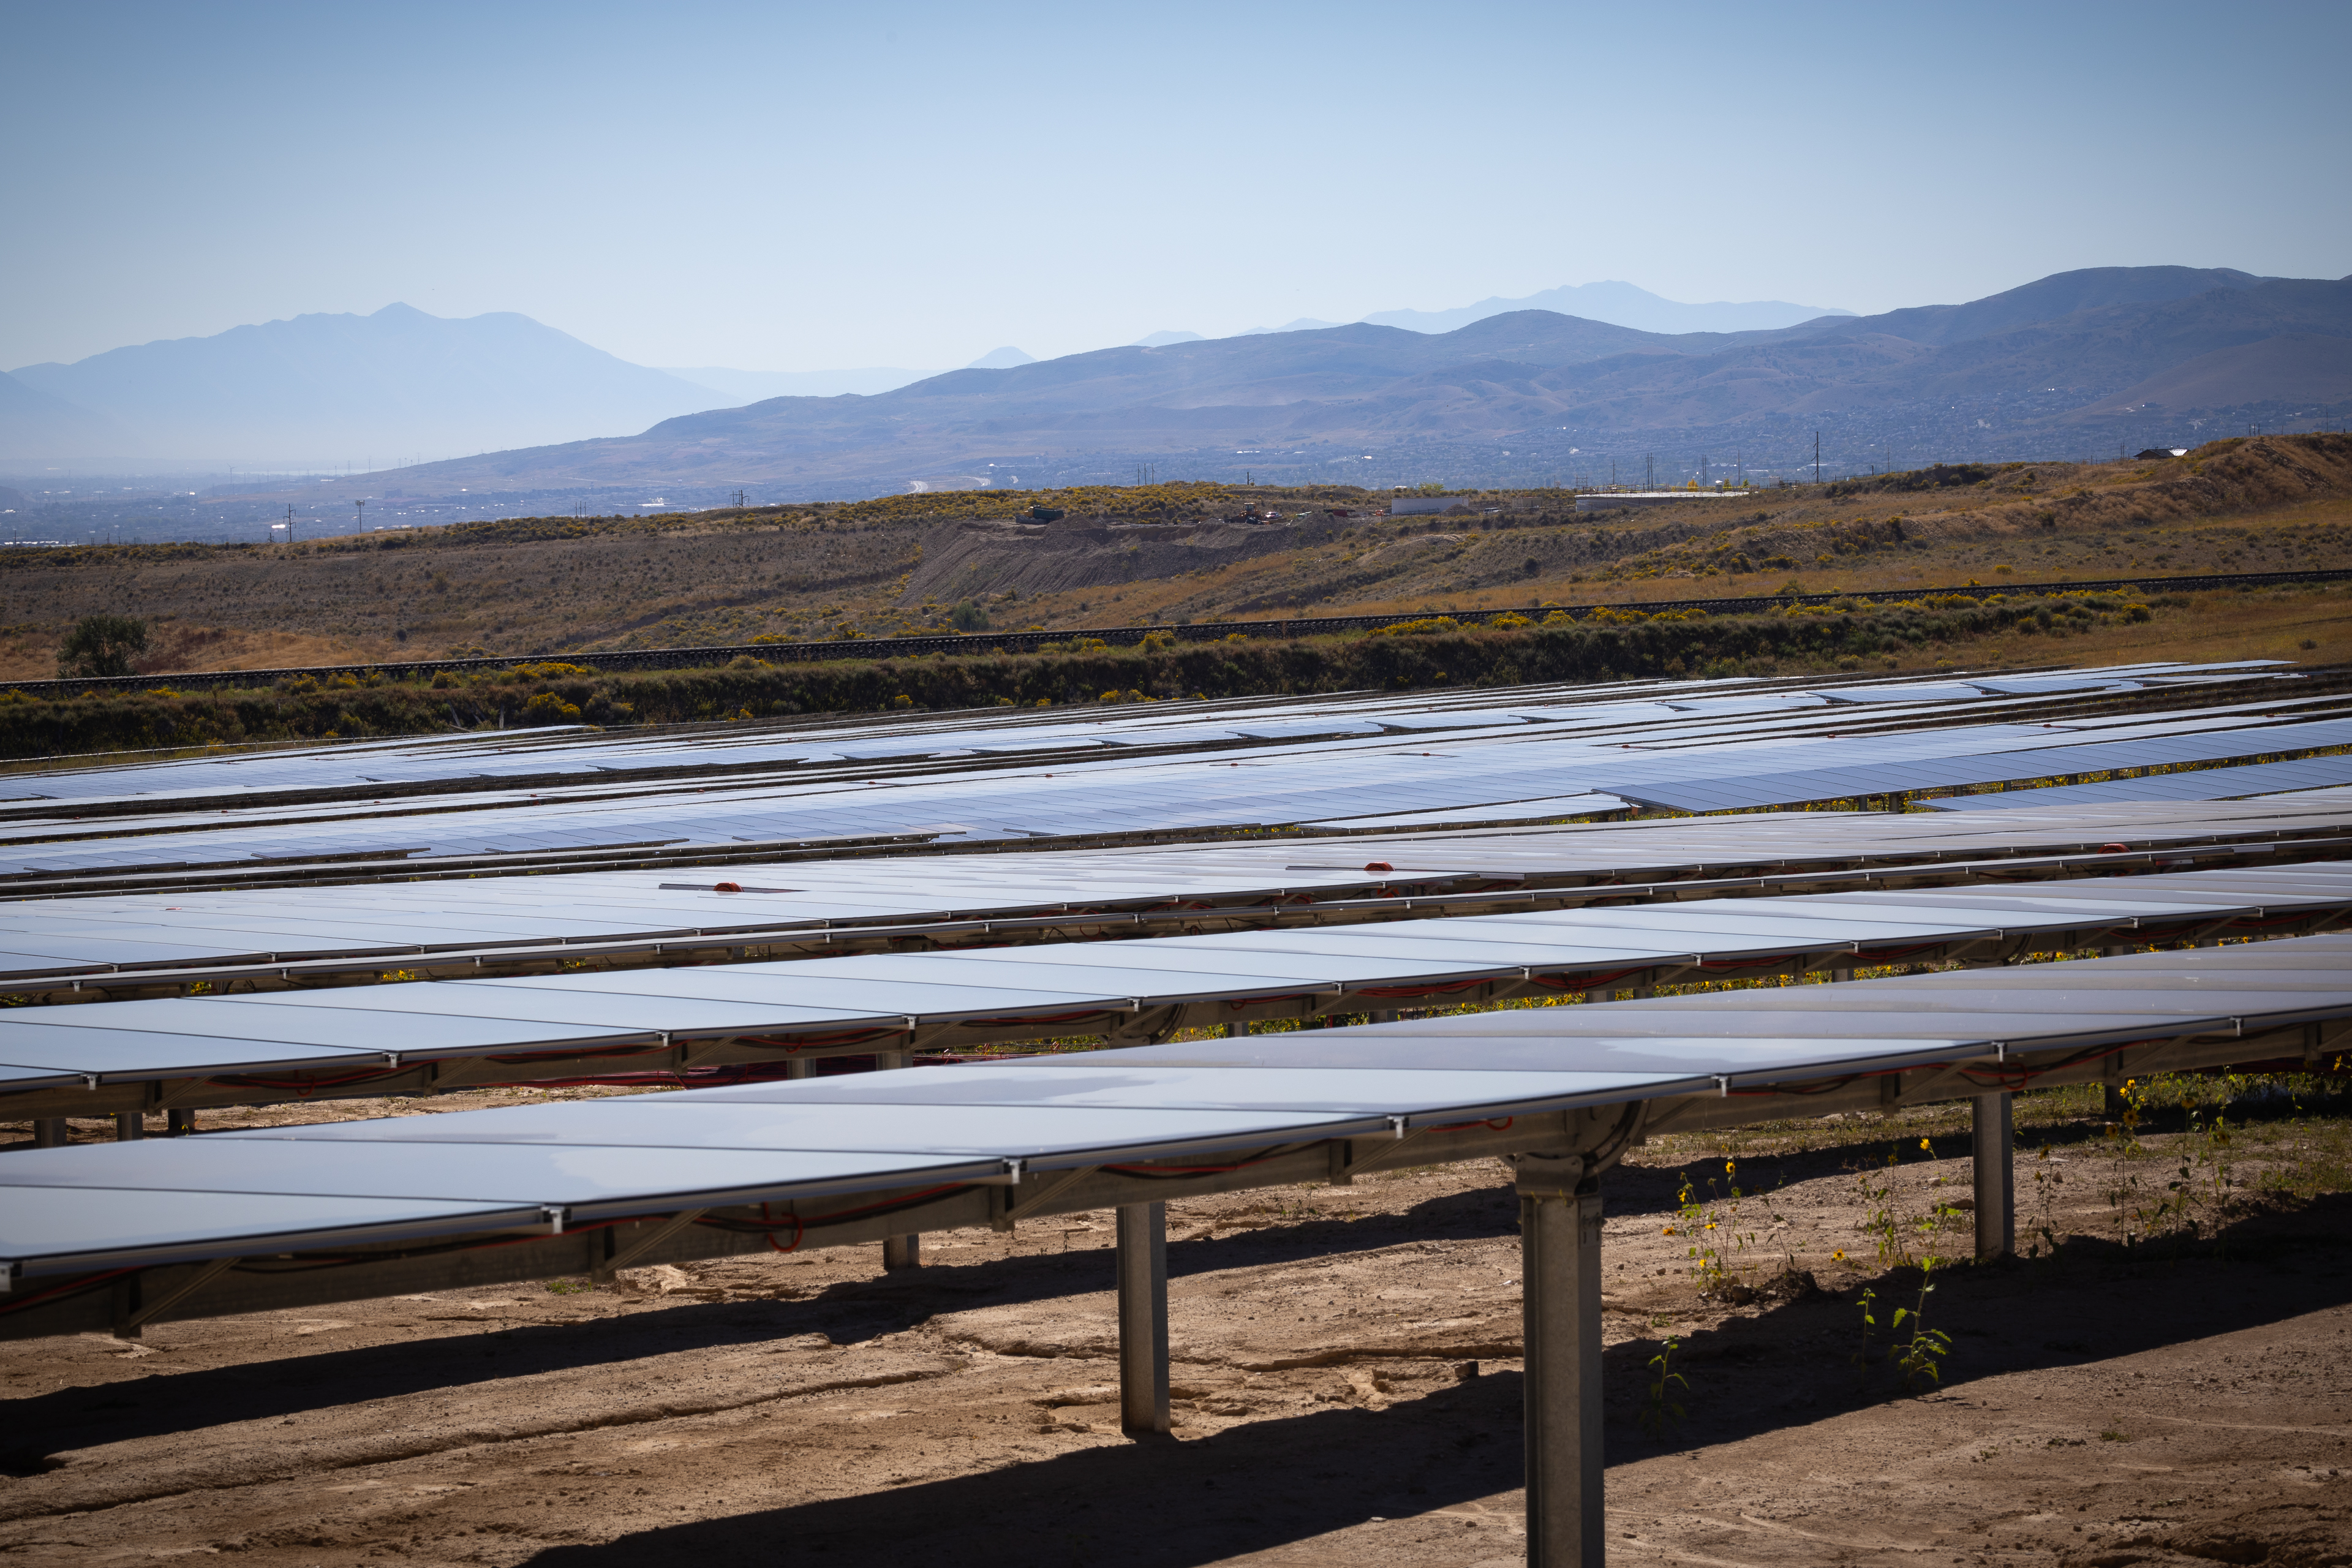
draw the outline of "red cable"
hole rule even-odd
[[[791,1247],[778,1247],[772,1229],[764,1237],[767,1245],[774,1251],[788,1254],[798,1250],[803,1238],[805,1227],[796,1212],[786,1216],[793,1222],[794,1239]],[[762,1222],[770,1221],[768,1203],[763,1201],[761,1205]]]
[[[64,1293],[77,1292],[121,1276],[140,1272],[136,1268],[125,1268],[89,1276],[81,1276],[28,1297],[12,1300],[0,1309],[0,1316],[28,1309],[45,1300]]]

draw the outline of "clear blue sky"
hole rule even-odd
[[[1864,310],[1978,297],[2062,268],[2168,262],[2328,278],[2352,271],[2352,112],[2343,77],[2352,5],[668,5],[5,4],[9,82],[0,100],[7,232],[0,365],[10,366],[310,311],[368,311],[398,299],[441,316],[517,310],[641,363],[777,369],[959,364],[1003,342],[1047,357],[1180,328],[1217,335],[1305,315],[1340,321],[1615,277],[1683,300],[1773,298]]]

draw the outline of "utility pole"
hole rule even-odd
[[[364,510],[365,500],[362,499],[354,502],[358,517],[358,531],[364,531]]]
[[[1655,489],[1654,469],[1654,454],[1645,454],[1645,473],[1644,490]]]
[[[1820,434],[1817,429],[1814,433],[1814,457],[1813,465],[1815,471],[1815,480],[1818,486],[1821,480]]]
[[[287,515],[286,528],[288,536],[287,542],[291,545],[295,538],[295,508],[289,503],[286,508]]]

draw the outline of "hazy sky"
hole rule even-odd
[[[395,299],[446,317],[517,310],[641,363],[777,369],[959,364],[1003,342],[1047,357],[1179,328],[1217,335],[1305,315],[1339,321],[1614,277],[1682,300],[1772,298],[1864,310],[1973,298],[2067,268],[2166,262],[2328,278],[2352,271],[2352,112],[2341,80],[2352,5],[796,5],[69,4],[4,0],[10,63],[0,109],[6,222],[0,365],[11,366],[311,311],[370,311]]]

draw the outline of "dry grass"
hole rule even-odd
[[[476,650],[504,654],[944,630],[959,599],[981,603],[997,628],[1093,626],[1769,595],[1793,582],[1808,591],[1860,593],[1895,588],[2352,567],[2352,440],[2316,437],[2264,439],[2191,463],[2020,466],[1977,483],[1913,493],[1809,487],[1624,519],[1563,513],[1558,491],[1464,497],[1477,516],[1312,521],[1286,533],[1232,525],[1031,530],[907,507],[839,509],[586,526],[565,538],[406,536],[399,549],[333,541],[273,551],[184,547],[80,551],[0,563],[0,679],[50,676],[58,640],[79,616],[105,610],[149,617],[160,636],[150,672],[383,660]],[[2150,624],[2106,627],[2065,645],[2067,659],[2276,657],[2321,661],[2352,658],[2340,595],[2204,595]],[[2046,639],[2019,639],[1990,657],[2044,663],[2057,652]],[[1260,490],[1243,497],[1283,510],[1303,504],[1299,493]]]

